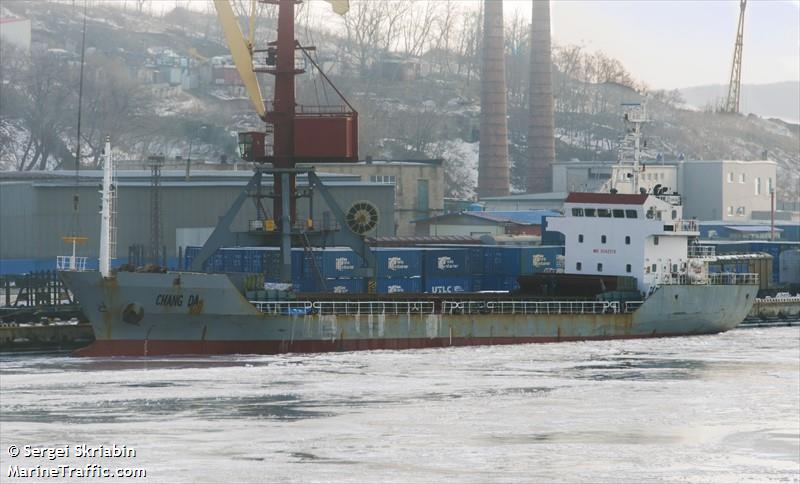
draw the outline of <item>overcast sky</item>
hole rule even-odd
[[[591,50],[600,50],[620,60],[636,79],[643,80],[652,88],[669,89],[708,84],[728,84],[739,12],[739,0],[551,0],[551,11],[553,36],[555,43],[584,45]],[[746,13],[742,75],[742,83],[757,84],[800,79],[800,0],[749,0]],[[507,19],[518,12],[530,20],[532,0],[503,0]],[[319,0],[310,3],[315,15],[332,15],[329,5]],[[199,9],[208,9],[208,0],[177,0],[178,4]],[[460,0],[460,8],[478,8],[481,0]],[[176,0],[160,0],[162,9],[174,8]]]
[[[599,49],[620,60],[634,76],[655,88],[674,88],[708,84],[728,84],[739,12],[739,0],[696,0],[692,1],[622,0],[610,1],[588,0],[554,0],[551,4],[551,23],[554,41],[563,44],[583,44],[592,49]],[[800,79],[800,0],[749,0],[745,17],[742,83],[756,84]],[[523,9],[529,16],[530,2],[522,0],[504,0],[510,9]]]

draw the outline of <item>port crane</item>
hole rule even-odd
[[[723,112],[736,114],[739,113],[739,108],[741,85],[741,74],[742,60],[744,23],[747,0],[740,0],[740,10],[731,71],[727,97]]]
[[[244,36],[229,0],[213,0],[219,21],[236,67],[256,113],[265,124],[264,130],[238,133],[238,141],[241,158],[255,163],[254,175],[217,226],[191,265],[191,270],[199,271],[218,248],[225,246],[246,246],[279,245],[281,249],[281,281],[291,282],[291,248],[294,243],[309,250],[311,246],[344,245],[351,247],[363,260],[358,275],[365,277],[374,277],[374,257],[366,244],[365,229],[374,227],[377,222],[377,211],[367,201],[356,204],[345,213],[326,189],[312,168],[297,167],[301,163],[358,162],[358,113],[319,67],[309,53],[314,47],[301,45],[295,38],[294,19],[296,0],[257,0],[278,7],[277,38],[262,49],[256,48],[254,33],[256,8],[253,0],[249,22],[249,37]],[[298,51],[340,98],[339,105],[309,106],[296,104],[295,78],[306,70],[295,61]],[[232,232],[230,226],[247,198],[252,198],[256,203],[257,220],[250,221],[248,232]],[[325,223],[320,227],[313,221],[313,190],[320,194],[335,219],[335,224]],[[257,73],[265,73],[274,76],[274,99],[268,102],[264,100]],[[296,200],[301,197],[309,198],[309,213],[305,223],[297,223]],[[345,14],[350,6],[348,0],[327,0],[337,14]],[[274,216],[279,218],[278,223],[267,215],[262,203],[262,198],[272,198]],[[309,189],[300,191],[296,187],[297,175],[306,175]],[[265,192],[262,186],[264,175],[272,175],[273,185],[271,192]]]

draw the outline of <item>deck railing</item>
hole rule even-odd
[[[716,285],[756,285],[760,282],[758,273],[718,273],[716,274],[709,274],[708,278],[709,280],[709,284]]]
[[[433,301],[277,301],[253,301],[252,303],[260,312],[271,315],[298,316],[315,314],[324,315],[359,315],[380,314],[401,315],[452,314],[615,314],[621,313],[621,304],[615,301],[524,301],[511,300],[507,301],[442,301],[437,310],[437,303]],[[643,302],[625,303],[623,311],[627,313],[635,311]]]
[[[711,258],[716,256],[716,247],[711,245],[704,245],[690,244],[688,247],[688,257],[693,258]]]
[[[56,266],[57,270],[62,271],[85,271],[86,267],[87,257],[69,256],[57,256],[57,262]]]
[[[697,232],[698,230],[697,220],[674,220],[674,230],[677,232]]]
[[[272,302],[268,301],[253,301],[252,303],[260,312],[275,315],[296,315],[315,314],[330,315],[389,314],[432,314],[435,310],[434,302],[426,301],[290,301]]]
[[[619,313],[619,303],[607,301],[443,301],[442,306],[442,312],[446,314],[596,314]]]
[[[758,285],[760,281],[758,273],[716,273],[708,274],[707,277],[702,279],[695,276],[690,276],[686,274],[677,274],[673,273],[666,276],[659,284],[666,285],[745,285]]]

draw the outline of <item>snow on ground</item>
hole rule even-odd
[[[470,143],[458,138],[450,140],[446,140],[433,144],[426,150],[426,154],[433,158],[443,158],[446,180],[445,186],[449,189],[447,196],[468,199],[475,197],[477,186],[479,143],[475,142]]]
[[[24,157],[24,151],[30,137],[29,131],[24,128],[21,120],[17,119],[0,118],[0,171],[15,170],[19,163]]]

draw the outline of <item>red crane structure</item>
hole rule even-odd
[[[368,209],[352,207],[346,216],[324,187],[312,168],[297,167],[300,163],[358,162],[358,113],[319,67],[310,54],[314,47],[301,45],[295,38],[295,6],[299,0],[257,0],[261,3],[278,6],[277,38],[262,49],[254,49],[253,20],[255,12],[255,0],[251,15],[249,40],[244,37],[228,0],[213,0],[236,66],[257,114],[266,123],[263,131],[240,132],[238,136],[239,148],[243,160],[257,163],[254,176],[220,222],[192,264],[192,270],[200,270],[204,262],[219,248],[227,244],[240,245],[274,245],[279,239],[282,256],[281,280],[291,282],[291,249],[293,240],[306,247],[332,242],[352,247],[362,258],[365,277],[370,277],[374,267],[374,260],[358,227],[371,225],[354,223],[370,214]],[[297,76],[306,72],[296,61],[302,58],[316,70],[341,101],[338,105],[297,105],[295,84]],[[296,200],[300,197],[313,197],[312,190],[318,190],[336,219],[338,227],[314,227],[311,208],[305,223],[297,223]],[[230,225],[247,197],[255,200],[259,220],[251,221],[249,232],[230,232]],[[274,76],[274,99],[268,103],[263,100],[256,73],[266,73]],[[295,186],[298,173],[308,176],[309,189],[299,193]],[[262,198],[273,198],[273,216],[279,219],[279,224],[269,217],[261,203]],[[347,0],[328,0],[338,14],[344,14],[349,6]],[[263,192],[261,184],[263,174],[271,175],[274,181],[272,192]],[[263,55],[263,62],[255,62],[255,54]]]

